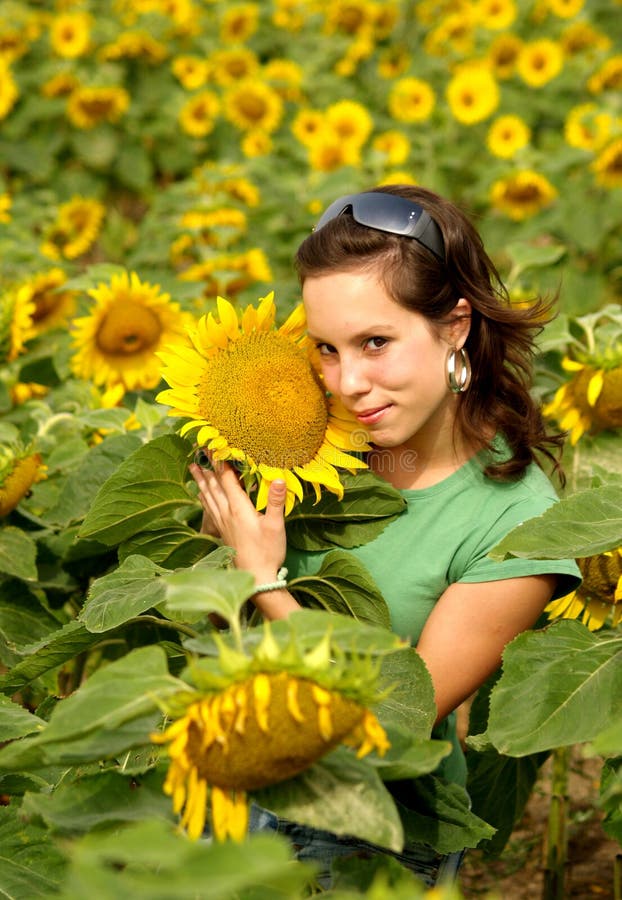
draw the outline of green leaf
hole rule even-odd
[[[436,709],[432,682],[428,671],[422,659],[413,647],[405,647],[387,655],[382,659],[379,690],[390,688],[389,694],[376,708],[376,712],[383,725],[391,725],[406,729],[414,738],[429,738],[436,716]]]
[[[172,819],[171,801],[162,791],[163,774],[153,771],[137,778],[124,775],[114,771],[106,771],[92,775],[73,774],[63,780],[52,793],[26,794],[23,803],[23,810],[27,816],[39,816],[50,828],[64,832],[82,833],[111,822],[136,821],[155,818]]]
[[[0,692],[11,695],[47,672],[58,667],[68,660],[87,649],[100,640],[98,636],[91,635],[82,624],[76,621],[72,621],[63,627],[49,634],[36,643],[23,647],[21,653],[25,658],[12,667],[8,673],[0,676]]]
[[[607,757],[613,757],[622,756],[622,719],[619,719],[594,737],[593,741],[584,748],[584,755],[588,756],[599,755]]]
[[[8,807],[0,807],[0,895],[7,900],[31,900],[53,896],[60,885],[63,878],[66,862],[64,857],[52,841],[48,831],[37,824],[24,822],[12,804]]]
[[[167,610],[173,613],[180,612],[199,613],[204,615],[216,613],[230,623],[238,618],[240,610],[246,601],[253,593],[256,583],[253,575],[243,570],[217,568],[202,561],[191,569],[163,575],[161,579],[164,586]]]
[[[210,536],[198,533],[195,529],[172,519],[167,524],[134,535],[119,545],[119,558],[121,562],[132,554],[139,554],[168,569],[192,566],[218,546],[218,542]]]
[[[362,471],[353,476],[344,475],[342,479],[346,491],[341,501],[334,494],[324,493],[319,502],[315,502],[309,497],[293,508],[286,521],[288,543],[297,549],[306,550],[328,549],[337,546],[349,549],[366,543],[374,538],[406,508],[406,501],[396,489],[370,471]]]
[[[22,582],[13,580],[8,580],[0,583],[0,645],[4,645],[15,653],[21,653],[26,646],[58,630],[59,622],[41,603],[39,597]]]
[[[394,802],[375,769],[364,760],[358,760],[353,753],[345,748],[338,748],[295,778],[253,793],[253,797],[259,804],[268,808],[279,816],[338,834],[350,834],[399,852],[403,846],[403,834],[399,816]]]
[[[2,736],[2,741],[9,741],[37,731],[46,725],[44,720],[33,714],[23,707],[13,702],[7,697],[0,695],[0,733]]]
[[[212,900],[232,900],[236,897],[276,900],[289,900],[304,896],[304,888],[314,869],[303,863],[293,864],[291,846],[282,836],[266,833],[251,835],[243,844],[223,843],[193,842],[169,824],[156,819],[87,835],[73,846],[69,873],[57,900],[82,900],[86,897],[110,900],[172,900],[195,900],[208,897]]]
[[[515,528],[488,553],[492,558],[501,561],[510,557],[537,559],[560,559],[592,556],[622,545],[622,484],[607,484],[593,489],[579,492],[562,499],[539,516],[528,520]]]
[[[87,600],[79,617],[89,632],[102,633],[118,626],[162,602],[165,595],[165,587],[159,576],[167,571],[144,557],[140,556],[130,556],[114,571],[94,581],[88,593]]]
[[[334,550],[327,553],[317,574],[294,579],[288,587],[301,604],[313,608],[321,608],[352,617],[376,626],[391,628],[390,614],[385,600],[365,566],[348,551]]]
[[[434,775],[426,775],[408,782],[400,782],[400,801],[398,805],[407,842],[425,842],[441,853],[451,853],[467,847],[475,847],[483,840],[489,840],[494,835],[494,828],[470,811],[470,800],[465,790],[457,784],[449,784]]]
[[[192,506],[197,504],[185,488],[191,444],[174,434],[166,434],[155,439],[136,450],[100,488],[79,532],[79,537],[88,537],[109,545],[115,545],[144,529],[146,525],[181,506]]]
[[[518,267],[522,270],[532,267],[546,267],[554,264],[561,259],[567,251],[566,246],[559,244],[536,244],[524,241],[516,241],[507,245],[506,250],[512,260],[514,265]]]
[[[527,632],[514,639],[506,648],[503,659],[503,673],[491,694],[488,736],[499,751],[508,755],[519,756],[592,740],[622,715],[622,634],[614,631],[595,634],[577,622],[564,620],[538,632]]]
[[[376,768],[383,782],[416,778],[434,771],[442,760],[451,752],[451,744],[447,741],[431,739],[415,738],[407,731],[393,725],[386,728],[387,733],[390,743],[390,747],[383,757],[374,755],[366,757],[368,764]]]
[[[36,580],[37,576],[36,556],[37,550],[35,541],[27,534],[17,527],[11,526],[6,526],[0,529],[0,572],[25,580]]]
[[[94,447],[86,454],[75,471],[72,472],[65,482],[56,504],[46,513],[46,521],[65,526],[81,521],[86,515],[97,493],[105,482],[132,453],[142,446],[140,439],[136,436],[123,434],[110,437]],[[125,411],[125,418],[129,414]]]

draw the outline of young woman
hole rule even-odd
[[[296,255],[309,335],[317,347],[326,386],[360,422],[374,448],[367,460],[372,469],[404,494],[408,508],[374,540],[352,551],[372,574],[390,609],[393,629],[414,644],[431,674],[438,714],[435,735],[452,741],[455,750],[439,771],[446,779],[465,785],[466,767],[456,738],[454,710],[499,667],[505,644],[533,625],[552,596],[564,596],[578,584],[578,570],[572,560],[491,560],[486,554],[517,524],[541,513],[556,500],[555,490],[538,463],[548,460],[555,467],[561,436],[549,437],[529,392],[534,338],[539,330],[544,303],[527,310],[513,308],[476,230],[456,206],[422,187],[391,185],[344,197],[331,204]],[[321,563],[322,553],[287,552],[283,513],[285,483],[273,482],[266,511],[259,515],[241,488],[234,470],[225,464],[210,472],[192,466],[209,527],[237,551],[236,566],[253,572],[258,586],[273,583],[286,557],[290,576],[314,572]],[[431,885],[456,862],[415,846],[401,859]],[[299,605],[285,588],[258,592],[253,601],[266,618],[285,617]],[[331,835],[305,830],[317,856],[330,856]],[[348,841],[333,839],[334,853],[343,852]]]

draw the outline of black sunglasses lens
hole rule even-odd
[[[368,195],[362,194],[353,198],[352,203],[353,216],[357,222],[366,226],[401,235],[406,235],[410,233],[423,212],[421,208],[399,197],[377,193]]]

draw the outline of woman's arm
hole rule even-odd
[[[466,699],[500,666],[503,649],[515,636],[533,626],[552,596],[558,575],[532,575],[490,582],[472,584],[456,583],[449,586],[436,604],[425,625],[416,648],[426,664],[432,678],[439,721]]]
[[[253,574],[257,586],[277,581],[277,572],[285,559],[286,543],[284,508],[286,493],[286,482],[276,481],[270,485],[265,513],[258,512],[240,484],[233,468],[225,463],[216,463],[213,470],[206,470],[193,463],[189,469],[199,488],[199,498],[204,510],[202,531],[220,536],[225,543],[236,551],[234,563],[237,568],[244,569]],[[251,598],[265,619],[284,618],[301,607],[286,589],[258,593]]]

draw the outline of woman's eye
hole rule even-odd
[[[371,350],[377,350],[381,349],[388,343],[387,339],[379,336],[368,338],[367,345]]]
[[[335,352],[335,348],[331,345],[326,343],[316,343],[316,348],[322,356],[333,354]]]

